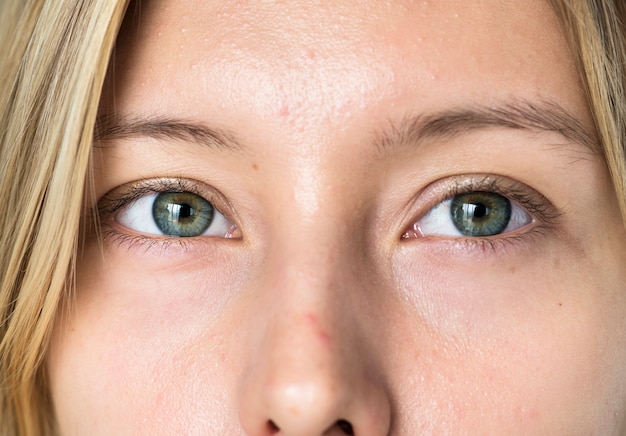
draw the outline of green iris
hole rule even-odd
[[[186,237],[198,236],[204,233],[212,223],[215,211],[212,205],[203,198],[190,192],[169,191],[158,194],[154,202],[152,210],[153,217],[159,229],[167,236]]]
[[[506,228],[511,218],[511,202],[503,196],[490,192],[475,191],[455,196],[452,200],[451,207],[451,214],[454,225],[463,235],[470,236],[492,236],[502,233]]]

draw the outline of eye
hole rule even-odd
[[[488,237],[510,232],[518,229],[532,222],[532,218],[523,207],[501,195],[493,192],[481,191],[474,191],[458,194],[441,202],[434,207],[414,225],[414,229],[421,236],[436,235],[455,236]]]
[[[161,235],[173,237],[215,236],[227,238],[231,237],[236,226],[233,224],[208,201],[199,195],[186,191],[166,191],[157,193],[146,194],[120,208],[114,219],[118,223],[136,232],[153,235]]]

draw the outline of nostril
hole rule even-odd
[[[342,419],[337,421],[336,424],[346,435],[354,435],[354,433],[352,425],[347,421]]]
[[[273,435],[278,433],[280,432],[280,428],[271,420],[268,421],[269,434]]]
[[[346,435],[354,435],[353,426],[347,421],[342,419],[337,421],[335,425]],[[268,420],[267,425],[269,430],[269,434],[274,435],[280,433],[280,429],[272,420]]]

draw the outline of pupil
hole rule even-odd
[[[488,213],[488,211],[487,207],[483,204],[479,203],[480,204],[474,204],[473,207],[473,216],[477,218],[481,218],[485,217]]]
[[[179,218],[187,218],[193,215],[193,209],[190,205],[186,204],[182,204],[180,205],[179,214]]]
[[[193,216],[195,212],[194,208],[188,204],[183,203],[179,204],[174,203],[168,205],[167,208],[170,214],[172,222],[179,222],[189,218]]]

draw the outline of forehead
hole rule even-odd
[[[356,110],[395,107],[399,113],[441,109],[470,102],[486,104],[509,98],[519,98],[555,100],[580,118],[588,119],[578,76],[555,15],[546,1],[506,2],[491,0],[461,2],[453,0],[423,1],[203,1],[155,0],[131,6],[125,27],[119,38],[116,60],[117,94],[123,94],[123,99],[116,99],[117,109],[135,111],[140,103],[143,112],[161,110],[164,102],[170,111],[201,117],[204,113],[188,113],[205,107],[210,100],[226,106],[246,95],[246,107],[237,109],[240,116],[287,113],[295,120],[309,107],[318,107],[316,115],[307,114],[307,123],[341,123]]]

